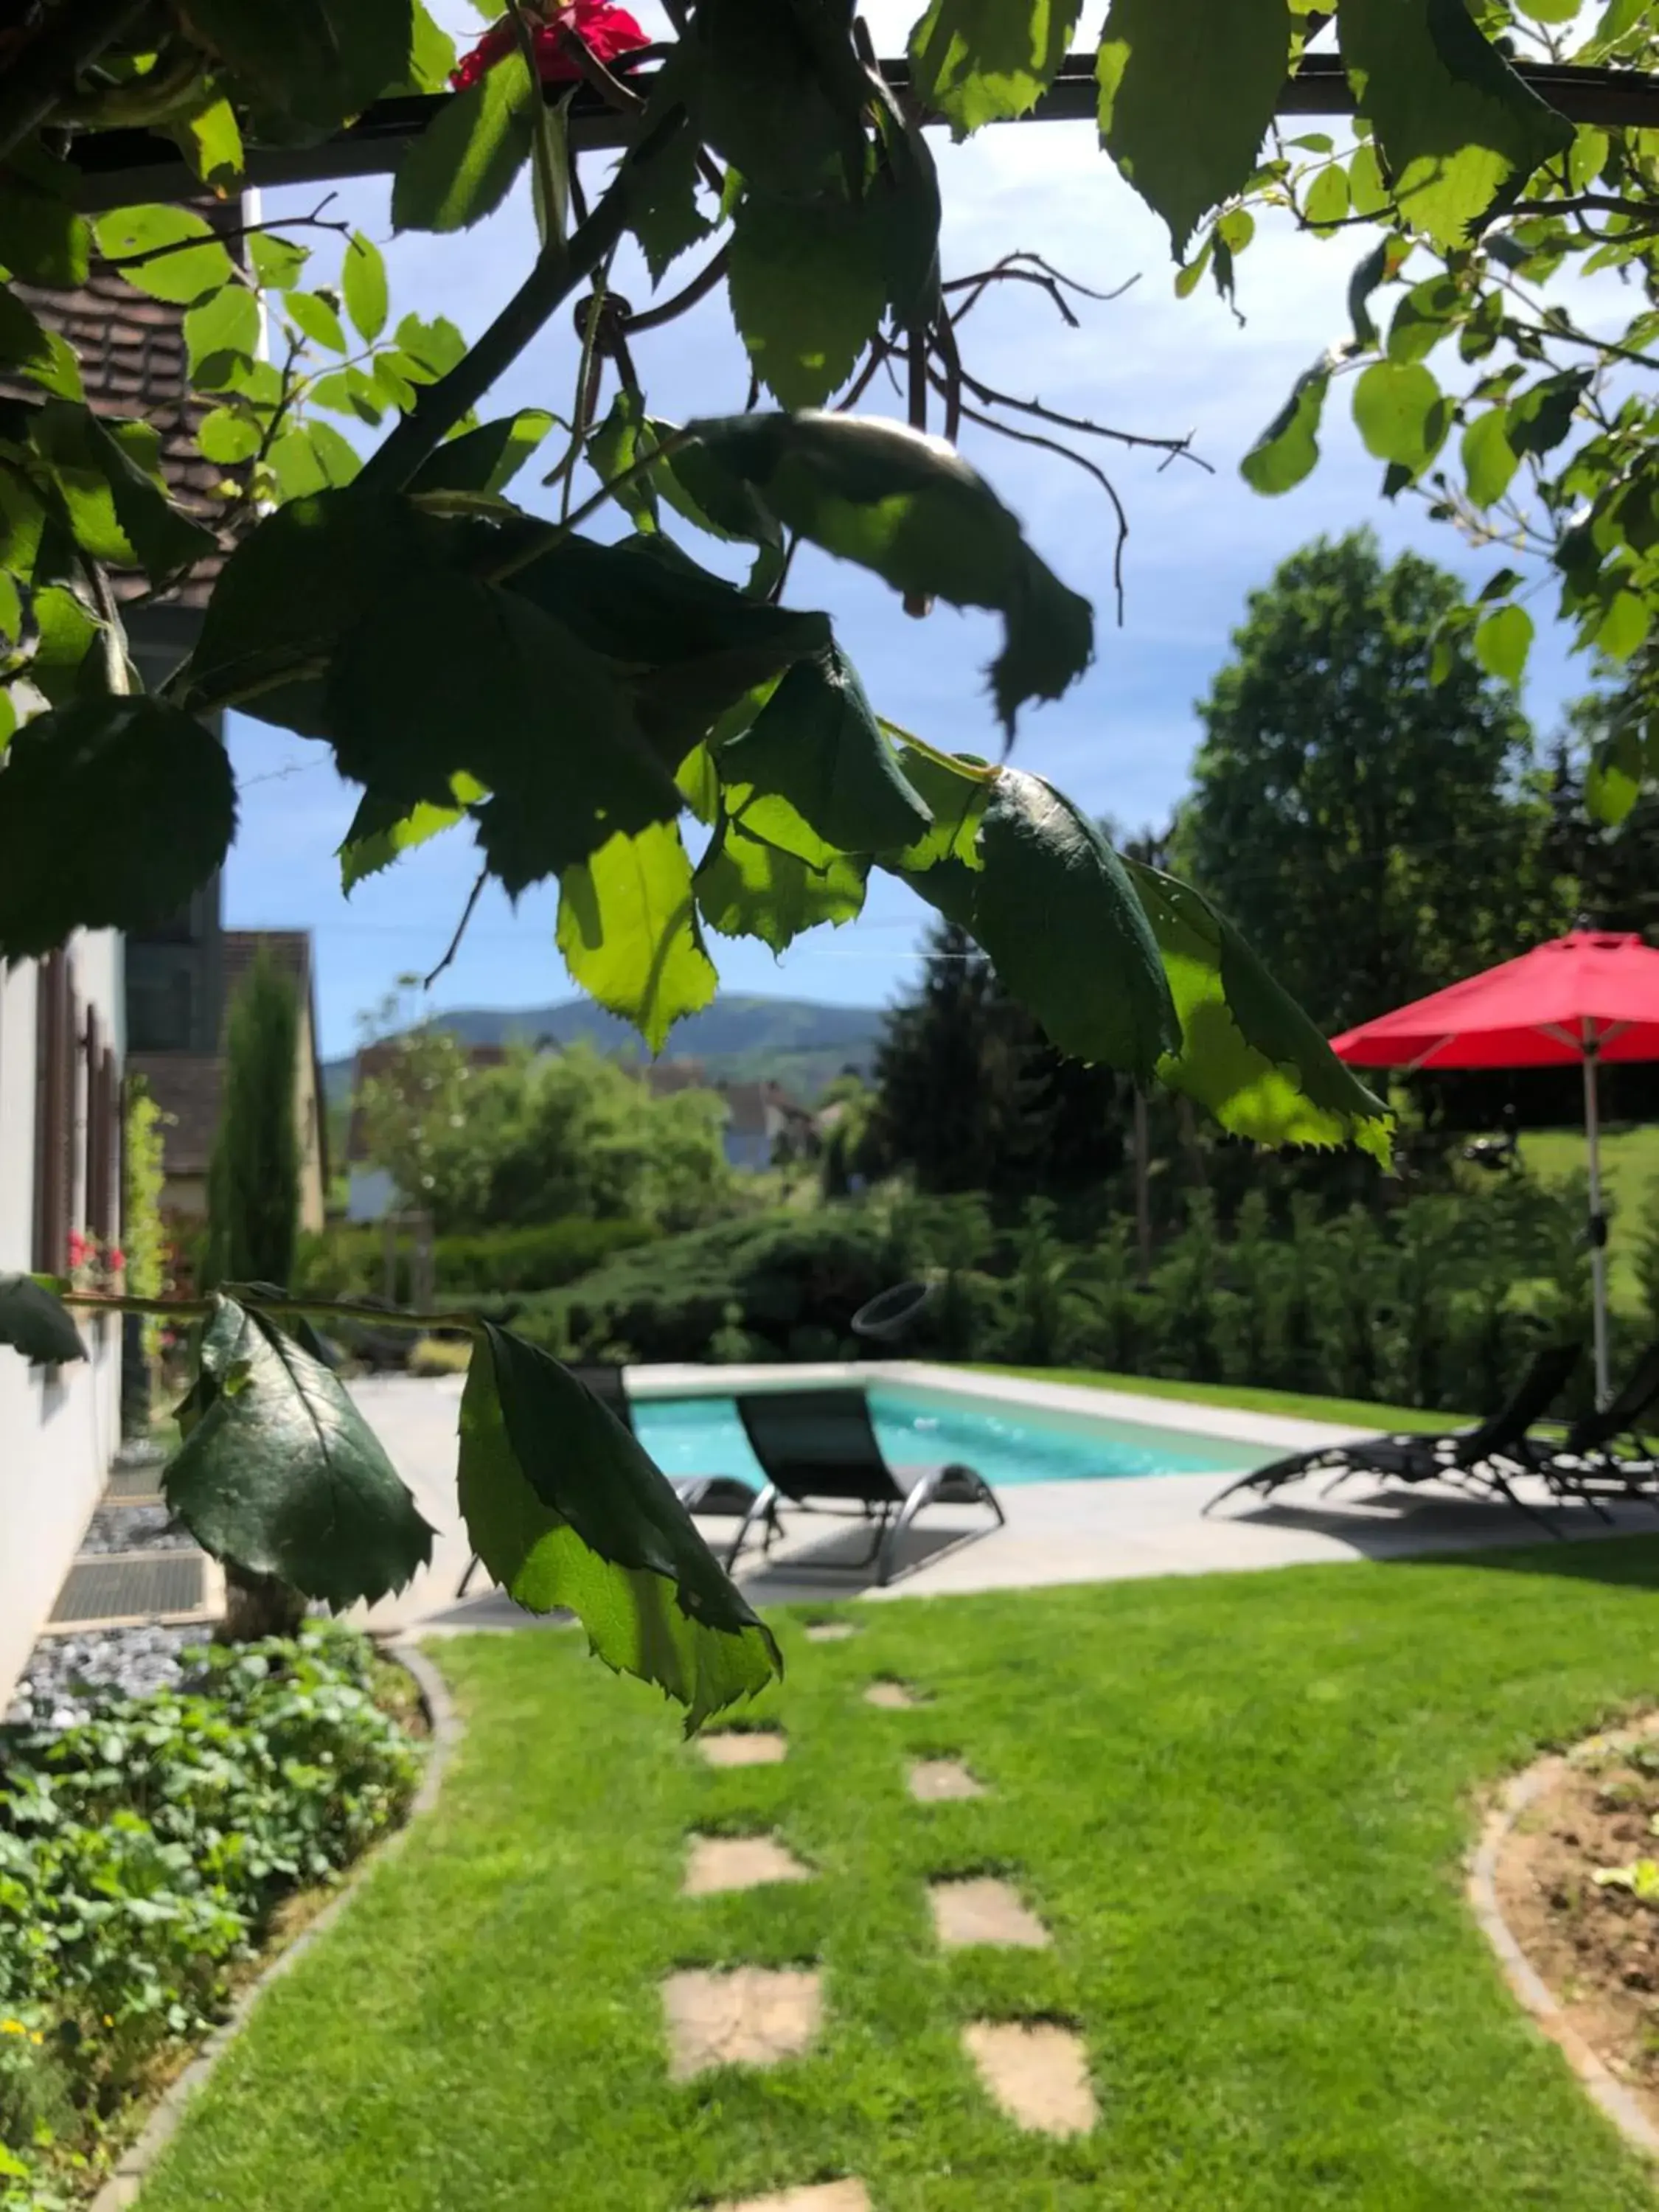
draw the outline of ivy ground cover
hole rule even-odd
[[[1489,1553],[1474,1562],[1324,1568],[845,1608],[847,1641],[807,1641],[803,1614],[778,1620],[789,1672],[756,1712],[787,1734],[782,1763],[712,1770],[648,1691],[611,1679],[558,1632],[446,1642],[437,1650],[468,1724],[440,1805],[315,1951],[269,1993],[143,2196],[144,2212],[466,2212],[568,2205],[589,2212],[679,2212],[848,2173],[862,2178],[877,2212],[1082,2212],[1082,2208],[1334,2208],[1632,2212],[1654,2203],[1652,2185],[1512,2002],[1462,1904],[1461,1861],[1484,1784],[1659,1691],[1659,1540]],[[659,1984],[678,1967],[810,1963],[823,1973],[823,2026],[811,2051],[769,2069],[668,2081]],[[958,2038],[971,2020],[1038,2017],[1070,2022],[1085,2037],[1100,2120],[1070,2142],[1019,2133],[983,2096]],[[1012,1881],[1054,1935],[1048,1950],[939,1949],[929,1922],[929,1881],[986,1872]],[[690,1834],[772,1832],[813,1877],[726,1896],[680,1893]],[[918,1805],[905,1790],[910,1759],[959,1756],[989,1788],[975,1801]],[[927,1698],[909,1711],[873,1710],[863,1692],[879,1678],[905,1680]]]

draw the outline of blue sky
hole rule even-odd
[[[1113,517],[1099,489],[1060,459],[968,429],[963,442],[1063,580],[1095,599],[1099,618],[1096,664],[1065,700],[1023,716],[1015,759],[1129,829],[1164,819],[1186,786],[1198,731],[1193,706],[1224,658],[1248,591],[1308,538],[1370,522],[1389,551],[1413,544],[1479,582],[1501,557],[1471,553],[1413,501],[1387,506],[1337,388],[1328,408],[1322,465],[1304,485],[1278,501],[1259,498],[1237,477],[1238,460],[1305,366],[1346,327],[1346,287],[1364,234],[1322,241],[1266,227],[1240,263],[1242,328],[1206,285],[1190,301],[1174,298],[1166,234],[1100,154],[1088,125],[998,127],[959,149],[937,140],[945,212],[945,273],[969,273],[1016,247],[1035,248],[1078,281],[1103,290],[1139,278],[1115,302],[1082,307],[1083,329],[1068,331],[1028,287],[989,295],[962,331],[969,368],[1001,388],[1150,435],[1188,433],[1215,471],[1099,447],[1129,514],[1125,620],[1116,628],[1111,603]],[[229,741],[246,796],[225,884],[231,926],[307,926],[316,933],[322,1043],[331,1055],[351,1048],[360,1013],[377,1004],[400,973],[430,969],[444,948],[476,872],[470,840],[459,831],[343,898],[333,855],[356,804],[319,745],[234,716]],[[830,609],[878,709],[939,746],[994,753],[1000,742],[981,677],[996,644],[994,619],[941,608],[919,623],[864,573],[811,554],[795,562],[790,599]],[[343,186],[337,207],[386,246],[394,311],[444,312],[472,337],[520,282],[535,246],[527,185],[488,222],[459,238],[392,237],[386,179]],[[726,988],[879,1005],[912,975],[927,911],[905,889],[878,875],[860,922],[802,939],[779,962],[759,945],[712,943]],[[461,954],[434,993],[435,1005],[529,1006],[571,994],[552,937],[556,894],[544,885],[512,907],[492,886],[480,903]],[[721,295],[636,348],[641,371],[658,411],[674,417],[742,405],[747,371]],[[562,314],[498,387],[489,412],[535,404],[568,414],[577,348]],[[1589,676],[1548,615],[1547,591],[1531,601],[1539,626],[1523,701],[1541,738]],[[899,42],[912,7],[868,8],[880,42]],[[264,215],[309,211],[318,192],[268,194]],[[650,295],[643,270],[618,264],[615,283],[638,307]],[[899,412],[896,397],[879,380],[863,404],[866,412]],[[332,276],[335,240],[322,235],[313,269],[318,282]],[[477,25],[463,0],[439,10],[453,28]],[[548,497],[528,471],[515,489],[533,505]],[[669,276],[670,288],[696,267],[695,254]]]

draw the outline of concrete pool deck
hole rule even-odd
[[[932,1509],[908,1534],[897,1575],[884,1590],[859,1573],[824,1571],[866,1548],[861,1524],[794,1512],[785,1516],[785,1541],[764,1559],[757,1546],[739,1564],[737,1579],[757,1605],[866,1597],[884,1601],[937,1595],[1484,1549],[1547,1540],[1538,1526],[1501,1503],[1474,1500],[1440,1485],[1412,1489],[1358,1479],[1328,1499],[1317,1478],[1271,1501],[1232,1501],[1211,1520],[1201,1509],[1229,1478],[1212,1471],[1008,1486],[1000,1492],[1008,1525],[998,1529],[981,1509]],[[1243,1443],[1261,1462],[1282,1453],[1345,1441],[1364,1431],[1084,1386],[1048,1383],[897,1361],[793,1367],[631,1367],[627,1387],[641,1399],[850,1381],[940,1387],[957,1395]],[[352,1390],[438,1534],[432,1567],[367,1616],[375,1627],[449,1631],[533,1626],[535,1620],[493,1589],[454,1598],[471,1551],[455,1501],[456,1433],[460,1380],[363,1379]],[[1642,1504],[1613,1506],[1611,1527],[1583,1507],[1549,1504],[1550,1517],[1568,1539],[1659,1532],[1659,1515]],[[735,1522],[707,1519],[700,1524],[719,1555],[735,1532]],[[1545,1503],[1542,1485],[1516,1484],[1528,1502]]]

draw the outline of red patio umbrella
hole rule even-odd
[[[1598,1403],[1608,1397],[1605,1218],[1601,1214],[1596,1069],[1601,1062],[1659,1060],[1659,954],[1635,934],[1579,930],[1333,1039],[1335,1054],[1351,1065],[1426,1071],[1518,1068],[1579,1063],[1583,1067],[1590,1206],[1589,1231],[1595,1293],[1595,1352]]]

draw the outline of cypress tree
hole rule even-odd
[[[262,946],[229,1008],[219,1127],[210,1172],[207,1282],[259,1281],[285,1287],[291,1275],[298,1227],[301,1161],[295,1110],[295,1073],[300,1037],[300,1011],[294,985]]]

